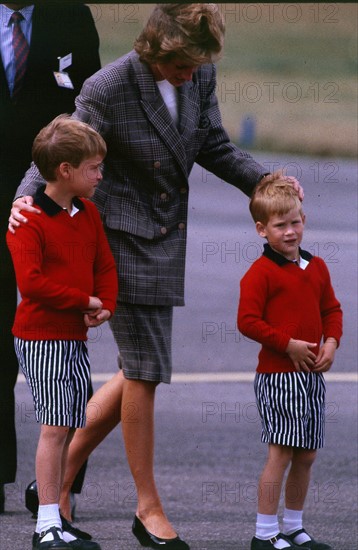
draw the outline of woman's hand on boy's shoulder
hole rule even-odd
[[[26,224],[28,220],[22,213],[22,211],[36,213],[40,215],[41,211],[33,206],[33,196],[23,196],[16,199],[13,203],[10,215],[9,220],[8,228],[11,233],[15,234],[16,229],[22,224]]]

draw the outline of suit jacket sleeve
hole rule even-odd
[[[97,244],[95,261],[94,266],[94,295],[100,298],[103,304],[103,309],[107,309],[113,314],[116,307],[116,303],[118,291],[118,279],[116,265],[105,234],[100,217],[96,207],[90,201],[86,201],[85,203],[96,227]]]
[[[255,161],[249,153],[242,151],[231,142],[227,133],[223,127],[216,92],[216,70],[215,65],[205,65],[199,73],[201,77],[197,79],[200,88],[201,106],[201,128],[209,127],[209,131],[206,139],[196,159],[196,162],[225,181],[240,189],[246,194],[250,196],[255,186],[269,171]]]

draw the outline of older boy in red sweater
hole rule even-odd
[[[21,300],[17,310],[13,327],[17,357],[32,391],[37,420],[42,423],[36,457],[36,475],[39,497],[38,519],[32,545],[33,550],[64,550],[70,548],[82,550],[97,550],[101,547],[93,541],[79,539],[72,533],[62,528],[58,501],[64,473],[68,447],[76,429],[84,426],[90,370],[86,341],[88,327],[96,327],[111,317],[115,308],[117,292],[117,276],[115,264],[96,207],[89,201],[101,176],[100,166],[106,153],[105,141],[88,125],[60,115],[38,134],[33,144],[33,159],[47,183],[36,193],[35,202],[42,215],[29,214],[28,223],[19,227],[15,235],[8,232],[7,241],[13,259]]]
[[[329,273],[323,260],[300,248],[305,219],[297,192],[278,174],[267,178],[255,188],[250,204],[250,209],[258,234],[267,240],[263,254],[251,267],[241,281],[238,327],[243,334],[262,344],[255,379],[255,392],[262,423],[262,441],[268,443],[268,457],[259,482],[256,533],[251,542],[251,550],[302,548],[317,550],[329,550],[331,546],[316,541],[303,529],[302,520],[304,503],[309,484],[310,472],[318,450],[324,444],[324,422],[325,388],[323,373],[331,367],[342,333],[342,312],[331,285]],[[282,534],[280,531],[277,513],[284,474],[290,465],[286,484]]]

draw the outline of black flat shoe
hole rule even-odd
[[[35,532],[33,536],[32,542],[32,546],[33,550],[67,550],[71,547],[59,536],[59,532],[61,535],[61,530],[55,527],[52,527],[46,531],[39,534]],[[52,540],[44,541],[43,540],[48,534],[52,534]]]
[[[39,504],[37,486],[36,480],[33,480],[27,487],[25,491],[25,505],[28,510],[33,514],[32,517],[33,519],[37,519],[38,508]]]
[[[101,548],[99,544],[93,541],[85,540],[77,538],[77,539],[67,543],[69,548],[77,550],[101,550]]]
[[[299,550],[300,547],[296,546],[286,535],[279,533],[278,535],[268,540],[263,540],[253,537],[251,544],[251,550],[271,550],[275,549],[274,544],[280,540],[284,540],[286,542],[291,545],[283,550]]]
[[[327,544],[320,542],[315,541],[313,538],[311,538],[305,530],[306,529],[301,529],[297,531],[296,531],[290,535],[286,535],[289,540],[293,542],[294,542],[294,540],[299,534],[304,533],[308,535],[308,536],[312,539],[299,545],[295,543],[297,547],[302,549],[319,550],[332,550],[332,547]]]
[[[75,537],[80,539],[87,540],[92,540],[92,536],[88,533],[78,528],[73,526],[71,522],[70,522],[66,519],[60,514],[60,516],[62,524],[62,530],[68,532]]]
[[[132,526],[132,531],[142,546],[147,547],[154,549],[162,549],[166,548],[172,550],[191,550],[188,544],[182,540],[181,540],[179,536],[171,539],[164,539],[157,537],[149,532],[137,516],[135,516]]]

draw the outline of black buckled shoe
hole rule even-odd
[[[80,550],[102,550],[98,543],[91,540],[92,539],[91,535],[75,527],[67,520],[61,515],[62,527],[64,538],[68,541],[69,537],[65,537],[67,533],[76,539],[67,542],[68,546],[73,549]]]
[[[76,527],[75,528],[71,522],[70,522],[60,514],[60,516],[62,524],[62,530],[68,532],[75,537],[80,539],[87,540],[92,540],[92,536],[88,533]]]
[[[298,550],[299,548],[298,546],[294,545],[292,541],[286,536],[280,533],[274,537],[273,537],[268,540],[263,540],[253,537],[251,544],[251,550],[271,550],[275,549],[274,544],[280,540],[283,540],[289,544],[288,549],[294,550]]]
[[[81,550],[101,550],[101,548],[99,544],[93,541],[86,540],[80,539],[76,539],[67,543],[68,547],[72,549]]]
[[[148,531],[140,520],[136,515],[135,515],[132,527],[132,531],[142,546],[147,547],[154,549],[158,549],[179,550],[191,550],[188,544],[182,540],[181,540],[179,536],[171,539],[164,539],[157,537]]]
[[[34,533],[32,541],[32,550],[67,550],[71,548],[59,535],[59,533],[62,534],[61,529],[54,527],[52,527],[46,531],[39,533]],[[50,540],[43,540],[47,538]]]
[[[301,529],[296,531],[290,535],[286,535],[288,539],[294,542],[294,539],[299,535],[303,533],[308,534],[306,535],[310,537],[310,540],[300,544],[295,543],[297,547],[302,549],[319,550],[332,550],[332,547],[327,544],[320,542],[315,541],[307,532],[305,529]]]

